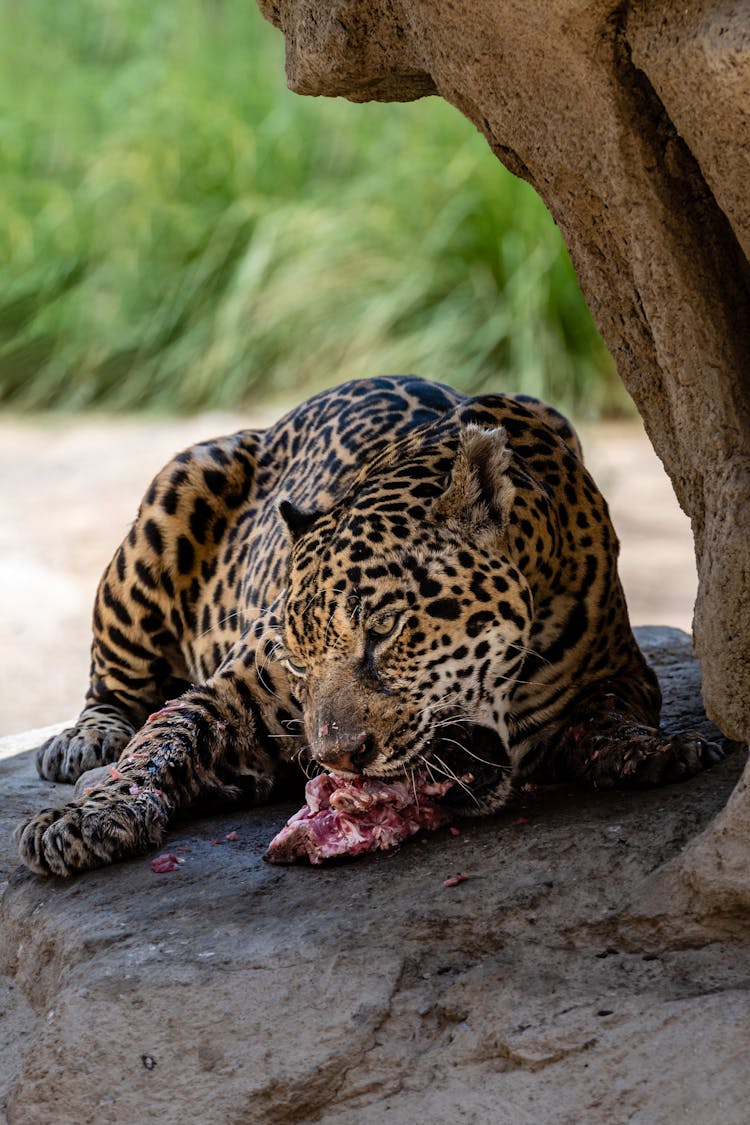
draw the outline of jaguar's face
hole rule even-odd
[[[506,719],[509,695],[528,645],[532,613],[531,596],[525,580],[509,559],[488,549],[490,540],[472,545],[429,527],[419,527],[396,547],[375,550],[366,534],[352,542],[351,529],[327,527],[324,521],[293,554],[283,621],[280,653],[305,716],[306,734],[312,756],[327,768],[340,772],[387,777],[419,768],[460,777],[464,788],[495,791],[504,777],[509,788]]]

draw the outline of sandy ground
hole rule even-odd
[[[80,706],[87,678],[91,606],[100,574],[128,527],[151,477],[172,454],[192,442],[245,426],[265,425],[282,411],[269,408],[249,415],[209,414],[180,420],[87,418],[79,419],[0,419],[0,736],[74,717]],[[621,571],[634,624],[672,624],[689,630],[697,581],[689,522],[679,509],[667,477],[638,423],[594,427],[583,431],[587,462],[608,500],[622,544]]]

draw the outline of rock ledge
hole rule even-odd
[[[9,1125],[95,1125],[152,1118],[168,1125],[193,1119],[207,1125],[310,1122],[510,1121],[599,1125],[603,1121],[713,1121],[719,1111],[724,1125],[745,1125],[750,1091],[744,1035],[750,1013],[750,954],[741,918],[686,918],[662,895],[654,924],[642,905],[644,880],[680,855],[727,799],[745,759],[738,751],[715,770],[681,786],[645,793],[586,793],[565,787],[528,791],[500,815],[395,851],[323,870],[268,867],[259,856],[291,809],[287,806],[189,823],[168,842],[186,860],[178,871],[155,876],[146,857],[64,883],[13,871],[3,898],[2,918],[8,1113]],[[666,725],[711,727],[700,711],[698,671],[685,636],[674,630],[639,630],[639,639],[663,679]],[[0,761],[4,785],[4,868],[14,869],[8,830],[24,811],[67,793],[35,778],[30,753]],[[460,870],[469,878],[448,890],[442,880]]]

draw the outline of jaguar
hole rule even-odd
[[[518,782],[574,780],[594,787],[656,785],[686,778],[716,762],[722,751],[692,731],[670,734],[659,728],[660,686],[633,637],[617,569],[618,543],[603,497],[585,467],[577,434],[561,413],[529,396],[496,393],[473,397],[413,375],[354,381],[318,394],[265,430],[246,430],[197,445],[177,455],[152,481],[132,526],[102,577],[94,607],[90,683],[79,719],[35,752],[40,777],[68,783],[99,767],[99,779],[62,807],[40,811],[16,831],[21,858],[34,872],[64,876],[144,852],[160,844],[173,820],[208,801],[258,803],[284,795],[312,768],[351,778],[397,778],[425,770],[461,781],[446,795],[457,817],[488,814],[504,806]]]

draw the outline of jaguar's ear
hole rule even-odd
[[[484,525],[504,525],[513,502],[515,489],[508,475],[511,456],[507,443],[507,433],[503,427],[487,429],[470,422],[461,429],[457,454],[446,490],[430,511],[434,519],[453,521],[462,525],[478,528]]]
[[[287,527],[292,543],[296,542],[312,525],[321,513],[317,511],[308,512],[297,508],[290,502],[282,499],[278,506],[278,511]]]

